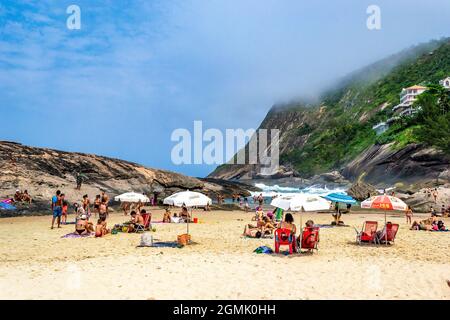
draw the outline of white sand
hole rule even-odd
[[[445,281],[450,278],[450,233],[409,231],[402,216],[389,216],[389,221],[401,223],[396,243],[391,246],[356,246],[355,241],[355,230],[349,227],[321,228],[321,240],[318,254],[286,256],[254,254],[253,250],[260,245],[267,245],[273,248],[273,239],[244,239],[240,237],[245,224],[250,222],[251,213],[222,212],[196,213],[203,223],[191,225],[191,235],[198,244],[180,249],[176,248],[136,248],[140,240],[140,234],[126,234],[110,235],[104,238],[61,239],[61,235],[74,231],[74,225],[66,225],[61,229],[49,230],[50,217],[0,218],[0,299],[7,299],[366,299],[450,299],[450,288]],[[154,237],[162,241],[172,241],[185,230],[185,225],[169,224],[155,224],[156,230]],[[344,216],[344,221],[359,228],[365,219],[384,221],[383,215],[367,212],[359,212]],[[317,223],[329,223],[332,216],[325,214],[302,214],[303,223],[310,217]],[[124,217],[118,213],[112,215],[110,225],[124,221]],[[159,220],[163,214],[161,210],[154,210],[154,220]],[[295,214],[296,224],[300,223],[300,214]],[[450,219],[445,218],[446,225],[450,225]]]

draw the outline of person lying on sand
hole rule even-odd
[[[84,233],[89,233],[94,232],[94,227],[92,223],[87,220],[87,215],[85,214],[80,217],[75,226],[75,231],[80,235],[82,235]]]
[[[263,233],[264,234],[272,234],[273,230],[277,229],[276,228],[268,217],[263,217],[262,222],[261,230]]]
[[[245,226],[244,231],[242,235],[245,237],[256,238],[261,238],[262,234],[263,234],[260,229],[260,228],[254,226],[250,224],[249,224]]]
[[[425,219],[418,222],[416,221],[413,222],[411,226],[410,230],[415,230],[430,231],[432,230],[432,226],[436,219],[434,218],[436,217],[430,217],[432,218]]]
[[[107,229],[107,225],[106,221],[102,219],[98,219],[95,231],[95,237],[101,237],[111,232],[109,231],[111,230]]]
[[[144,227],[144,220],[142,216],[134,211],[132,211],[131,214],[131,220],[129,225],[128,226],[128,232],[130,233],[135,232],[139,225],[140,226]]]
[[[163,223],[170,223],[171,221],[171,213],[170,209],[165,209],[165,212],[163,218]]]

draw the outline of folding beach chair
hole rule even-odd
[[[144,220],[144,225],[138,225],[135,231],[136,233],[140,232],[144,232],[145,230],[149,230],[151,225],[151,214],[149,213],[144,213],[146,214],[142,214],[142,216]]]
[[[291,230],[283,228],[284,229],[276,229],[275,232],[275,253],[279,253],[279,249],[281,245],[288,245],[289,247],[289,252],[291,255],[294,251],[296,247],[295,242],[296,242],[295,238],[295,234],[292,234]]]
[[[301,252],[302,249],[305,249],[311,252],[314,250],[318,251],[319,235],[319,228],[317,227],[305,227],[303,230],[300,238],[301,240],[299,244],[299,251]]]
[[[376,236],[378,224],[378,222],[374,221],[365,221],[364,223],[361,231],[358,231],[355,227],[355,230],[357,234],[356,238],[356,242],[359,244],[366,243],[375,243],[376,241]]]
[[[395,239],[397,233],[399,228],[399,224],[397,224],[387,223],[383,229],[379,236],[377,236],[376,242],[379,244],[386,244],[394,243]]]

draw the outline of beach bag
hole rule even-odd
[[[257,248],[254,251],[255,253],[260,254],[269,254],[273,253],[273,250],[270,248],[266,246],[261,246]]]
[[[149,247],[153,246],[153,236],[151,234],[147,233],[144,233],[141,235],[140,246],[145,247]]]
[[[188,244],[191,239],[191,236],[188,234],[181,234],[183,235],[178,235],[177,239],[177,243],[182,246],[184,246]]]

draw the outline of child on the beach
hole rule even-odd
[[[60,223],[65,224],[67,223],[68,207],[68,201],[64,200],[63,202],[62,209],[62,222]]]
[[[95,237],[101,237],[109,233],[110,232],[107,228],[107,224],[106,221],[100,218],[101,219],[98,219],[95,231]]]

